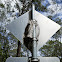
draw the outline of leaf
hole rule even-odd
[[[4,5],[2,4],[0,4],[0,7],[3,8],[4,8]]]

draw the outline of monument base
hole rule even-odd
[[[11,57],[7,58],[6,62],[60,62],[59,58],[55,57],[36,57],[39,59],[35,59],[26,57]]]

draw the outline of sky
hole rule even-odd
[[[50,15],[54,16],[56,13],[58,18],[59,17],[61,20],[62,18],[62,1],[60,0],[56,0],[56,2],[58,3],[54,4],[52,0],[45,0],[45,2],[42,2],[45,7],[48,3],[47,10],[48,8],[48,12],[42,12],[43,16],[44,14],[45,16]],[[55,12],[53,13],[52,15],[49,11],[51,10]],[[60,2],[60,3],[59,4],[59,2]],[[55,1],[55,0],[54,0],[54,1]]]
[[[48,12],[41,12],[43,15],[47,16],[47,15],[51,15],[54,16],[56,13],[58,18],[59,17],[60,19],[62,19],[62,1],[61,0],[54,0],[57,4],[54,4],[54,2],[52,0],[46,0],[41,2],[45,6],[48,4],[47,9],[48,9]],[[14,7],[15,3],[17,2],[15,0],[10,0],[10,1],[13,1],[11,2],[12,7]],[[49,12],[50,10],[53,10],[54,12],[53,14],[50,14],[50,12]],[[3,2],[3,5],[5,2],[4,1],[6,1],[6,0],[1,0]],[[17,0],[18,3],[20,2]],[[15,11],[17,11],[16,8]],[[9,1],[9,0],[8,0]],[[61,9],[61,10],[60,9]]]

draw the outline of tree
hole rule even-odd
[[[20,41],[18,41],[18,45],[17,52],[17,57],[20,57],[22,55],[20,53],[21,49],[21,45]]]
[[[6,30],[5,26],[7,23],[11,22],[11,18],[16,18],[13,16],[13,14],[15,12],[11,11],[11,7],[10,6],[11,6],[10,2],[9,3],[6,0],[4,4],[1,2],[1,0],[0,0],[0,42],[2,44],[0,48],[1,50],[0,51],[1,51],[1,57],[0,60],[1,60],[1,62],[5,62],[8,57],[11,56],[10,50],[12,47],[14,47],[14,44],[10,46],[10,44],[11,42],[10,41],[13,41],[14,43],[17,41],[16,38],[12,34],[8,34],[9,32],[8,30]],[[11,17],[8,17],[10,15]],[[14,51],[13,53],[15,53]],[[9,39],[9,38],[11,38]],[[15,45],[17,45],[15,44]],[[13,13],[12,13],[13,12]],[[12,13],[12,14],[11,13]],[[10,14],[11,14],[11,15]],[[16,40],[16,41],[15,40]],[[15,41],[15,42],[14,42]]]
[[[53,35],[53,39],[54,37],[55,39],[60,41],[61,43],[62,32],[62,24],[61,19],[58,18],[54,20],[56,20],[56,24],[57,22],[60,26],[61,24],[61,28],[56,32],[57,33]]]
[[[1,62],[5,62],[5,61],[9,56],[8,49],[9,51],[9,44],[8,39],[0,34],[0,41],[1,39],[0,43],[0,47],[1,45],[0,50],[0,58],[1,56],[0,60]]]
[[[62,49],[61,51],[62,43],[57,40],[55,41],[50,40],[52,41],[49,41],[45,44],[47,45],[44,45],[41,49],[42,56],[51,57],[58,57],[60,60],[62,58],[61,53],[62,55]]]

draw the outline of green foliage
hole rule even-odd
[[[52,21],[52,16],[50,15],[47,17],[50,18]]]
[[[39,0],[33,0],[33,1],[35,5],[35,9],[38,11],[47,11],[47,8],[40,3],[43,1]]]
[[[7,34],[9,35],[8,36],[12,37],[11,38],[11,40],[15,39],[17,42],[18,40],[11,32]]]
[[[1,11],[0,9],[0,21],[3,21],[5,19],[5,15],[4,11]]]
[[[4,8],[4,5],[2,4],[0,4],[0,7],[3,8]]]
[[[28,11],[31,7],[32,5],[32,1],[30,0],[31,1],[25,0],[19,0],[22,2],[23,6],[22,10],[21,8],[22,11],[21,15],[22,14],[23,14]],[[33,0],[33,2],[35,5],[35,9],[38,11],[47,11],[47,8],[41,4],[41,0]],[[18,5],[18,4],[16,4],[18,8],[19,10],[20,8]],[[28,3],[25,2],[28,1]]]
[[[8,42],[7,38],[3,36],[3,38],[1,35],[1,37],[3,41],[0,41],[0,60],[1,62],[5,62],[6,60],[9,56],[8,52],[9,48]]]
[[[62,27],[56,32],[57,33],[53,35],[53,39],[54,38],[57,40],[60,38],[61,41],[62,31]],[[62,26],[62,22],[61,19],[57,18],[56,20],[56,24],[57,23]]]
[[[43,56],[50,57],[57,57],[61,59],[62,49],[61,50],[62,46],[62,43],[56,40],[57,41],[51,41],[53,40],[49,41],[45,44],[47,45],[45,45],[41,48],[41,52]]]
[[[2,55],[1,43],[0,44],[0,58]]]
[[[14,50],[10,50],[9,53],[10,56],[16,57],[17,51],[17,49],[12,49]]]

